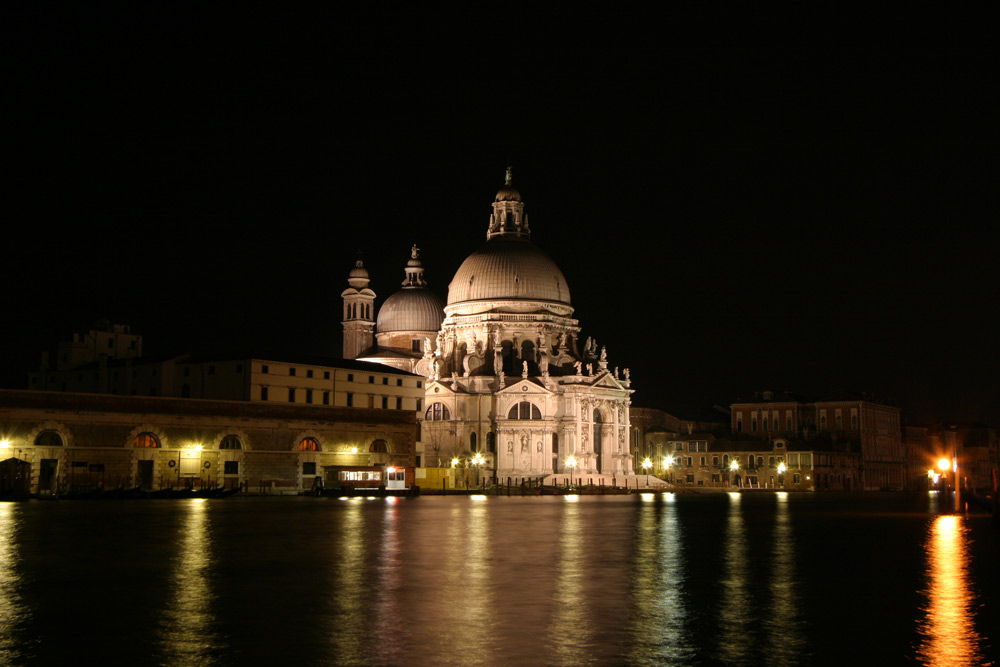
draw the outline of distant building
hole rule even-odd
[[[67,353],[67,358],[77,361],[61,369],[43,368],[29,375],[29,390],[206,399],[416,411],[423,411],[424,377],[386,365],[353,360],[280,357],[227,358],[223,357],[199,358],[183,355],[162,359],[151,359],[123,354],[117,356],[99,355],[98,360],[82,352],[74,356]],[[133,349],[141,351],[141,337],[131,333],[126,350]],[[71,347],[80,339],[91,340],[88,335],[74,335],[74,342],[58,344],[61,351]],[[115,325],[114,330],[127,330],[126,326]]]
[[[763,391],[753,399],[733,403],[731,407],[731,426],[734,436],[746,436],[767,440],[782,438],[799,441],[828,452],[844,452],[860,454],[858,477],[861,487],[867,490],[902,489],[905,485],[906,456],[903,447],[899,408],[875,400],[865,395],[835,393],[811,402],[802,401],[790,395]]]
[[[152,491],[170,488],[243,488],[255,493],[295,494],[311,490],[326,466],[415,465],[417,426],[413,411],[356,409],[337,407],[184,399],[0,390],[0,460],[14,459],[31,465],[30,492],[39,494],[119,488]]]

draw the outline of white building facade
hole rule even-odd
[[[425,465],[467,452],[484,454],[486,471],[498,480],[575,475],[578,479],[621,483],[633,475],[629,415],[631,390],[628,370],[611,369],[605,350],[589,339],[582,345],[567,283],[557,264],[530,241],[530,227],[519,192],[512,187],[509,169],[506,182],[496,195],[484,245],[466,258],[451,281],[440,327],[419,346],[413,343],[419,334],[417,326],[405,329],[411,348],[387,351],[415,356],[412,369],[427,378],[421,439]],[[387,353],[381,343],[364,360],[377,361]],[[412,319],[426,330],[431,317],[418,311]],[[383,318],[380,311],[375,335],[380,337]],[[393,318],[406,319],[399,308],[394,308]],[[428,301],[422,298],[415,305],[422,308]]]

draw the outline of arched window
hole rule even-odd
[[[425,420],[432,421],[445,421],[450,419],[450,414],[447,406],[437,401],[428,408],[425,414]]]
[[[38,434],[35,440],[35,446],[42,447],[52,447],[63,446],[63,441],[59,434],[53,430],[47,430]]]
[[[477,434],[473,432],[470,435],[470,449],[473,453],[478,452],[478,447]]]
[[[319,451],[320,449],[319,444],[316,439],[309,437],[303,439],[298,447],[299,451]]]
[[[542,416],[539,408],[529,401],[522,401],[512,407],[509,412],[508,419],[531,420],[529,419],[541,420]]]
[[[160,447],[160,444],[156,436],[148,432],[144,432],[135,437],[134,444],[133,442],[134,447],[153,448]]]
[[[487,433],[487,451],[495,454],[496,448],[496,434],[492,432]]]
[[[377,439],[371,443],[369,450],[370,453],[388,453],[388,450],[386,441],[382,439]]]
[[[231,433],[223,438],[219,445],[219,450],[238,450],[243,448],[240,440],[238,436]]]

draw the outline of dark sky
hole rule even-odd
[[[399,287],[411,243],[419,244],[432,287],[442,295],[460,262],[483,242],[492,199],[510,163],[533,225],[534,239],[564,269],[583,331],[608,347],[611,366],[631,367],[636,403],[684,412],[772,388],[810,396],[841,388],[896,398],[911,421],[1000,420],[1000,353],[998,349],[998,122],[996,52],[990,17],[969,15],[816,15],[792,12],[739,16],[679,4],[672,15],[528,13],[497,6],[487,14],[299,12],[256,5],[233,13],[173,4],[121,7],[27,3],[0,10],[5,116],[5,302],[3,383],[22,387],[41,350],[100,317],[127,323],[142,334],[147,353],[246,348],[337,356],[340,352],[340,291],[360,249],[381,300]]]

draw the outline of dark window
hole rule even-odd
[[[289,375],[291,376],[295,376],[296,374],[296,368],[292,367],[289,370]]]
[[[347,393],[346,396],[346,405],[349,407],[353,407],[354,404],[353,393]]]
[[[303,475],[316,475],[316,462],[303,462],[302,471]]]
[[[263,374],[267,374],[269,369],[268,365],[267,364],[263,364],[261,367],[261,371]]]
[[[35,440],[35,446],[44,447],[63,446],[63,441],[59,434],[53,430],[47,430],[40,433]]]
[[[353,382],[354,380],[354,375],[351,373],[350,372],[347,376],[347,381],[349,382]]]
[[[323,404],[325,405],[329,405],[330,403],[330,393],[329,391],[325,391],[324,393],[323,391]]]
[[[529,401],[522,401],[511,408],[508,415],[508,419],[530,420],[531,419],[543,419],[539,408]]]
[[[224,461],[224,475],[239,475],[239,461]]]
[[[382,380],[382,384],[384,385],[388,385],[389,383],[389,378],[387,377],[383,377]]]
[[[420,352],[422,348],[421,343],[419,339],[411,339],[411,352]]]
[[[416,410],[419,411],[422,409],[422,399],[418,398],[416,402]]]
[[[310,405],[313,401],[313,390],[309,389],[307,389],[305,393],[306,393],[306,403]]]
[[[443,403],[437,402],[428,408],[425,414],[425,419],[431,421],[436,421],[449,420],[450,416],[448,408]]]
[[[264,401],[268,400],[268,387],[262,385],[261,390],[261,400]]]
[[[290,388],[289,390],[288,388],[288,402],[290,402],[294,403],[295,401],[295,394],[296,390],[294,388]]]
[[[307,369],[306,376],[307,374],[307,378],[313,378],[314,374],[312,369]]]
[[[384,409],[388,409],[389,405],[389,397],[383,396],[381,400],[381,407]]]
[[[422,382],[421,380],[417,380],[416,385],[417,388],[422,388]]]
[[[381,439],[376,439],[378,440],[373,441],[369,449],[369,453],[388,453],[387,444],[385,440]]]
[[[374,384],[375,382],[375,377],[373,376],[369,376],[368,381],[369,384]]]
[[[396,386],[403,386],[403,381],[401,378],[397,378],[396,382]]]
[[[324,379],[330,379],[330,372],[328,371],[324,371]]]
[[[219,445],[219,450],[239,450],[243,448],[240,440],[238,436],[231,433],[223,438]]]
[[[402,409],[402,404],[403,400],[402,397],[396,397],[396,407],[397,411]]]

